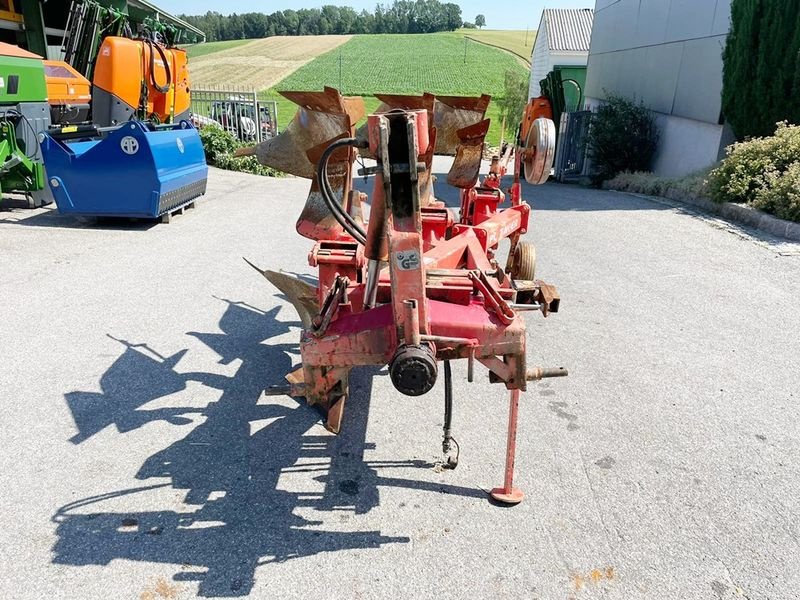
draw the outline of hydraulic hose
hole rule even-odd
[[[141,41],[146,45],[150,47],[150,77],[151,83],[156,90],[163,94],[167,93],[171,87],[172,83],[172,74],[170,68],[168,59],[164,50],[161,45],[148,38],[145,38]],[[159,85],[156,80],[155,71],[155,51],[157,50],[163,62],[166,74],[166,82],[164,86]]]
[[[335,151],[344,147],[357,147],[362,148],[366,147],[366,141],[361,141],[355,138],[344,138],[332,143],[324,152],[317,166],[317,177],[323,199],[333,216],[349,235],[362,245],[366,245],[366,232],[342,206],[335,198],[329,182],[327,169],[330,158]]]

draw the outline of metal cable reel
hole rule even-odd
[[[550,175],[554,160],[556,144],[556,137],[555,126],[552,120],[544,118],[540,118],[535,120],[528,133],[523,151],[522,161],[524,169],[524,175],[527,182],[534,185],[540,185],[546,183]]]

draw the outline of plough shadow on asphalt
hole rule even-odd
[[[65,565],[108,565],[114,558],[177,565],[174,581],[199,581],[199,595],[207,597],[245,596],[252,590],[257,566],[337,550],[379,548],[385,544],[409,543],[408,536],[388,537],[377,531],[340,531],[351,514],[364,514],[380,504],[379,486],[399,486],[484,499],[484,491],[440,484],[424,476],[434,465],[421,461],[365,461],[364,451],[375,447],[366,438],[370,393],[377,370],[354,370],[343,433],[336,437],[322,429],[319,412],[302,402],[264,403],[264,386],[279,383],[292,366],[292,344],[270,345],[264,343],[298,324],[276,321],[278,308],[265,312],[244,303],[223,301],[228,305],[218,325],[222,333],[189,333],[219,355],[221,364],[242,363],[233,377],[210,373],[179,373],[174,370],[186,350],[165,358],[145,345],[118,340],[126,349],[101,378],[101,393],[71,392],[64,395],[79,432],[70,440],[77,445],[111,425],[123,435],[157,419],[180,426],[191,423],[191,413],[206,418],[183,438],[147,458],[135,478],[144,482],[157,477],[157,484],[136,486],[78,500],[59,508],[52,519],[57,526],[53,563]],[[219,399],[202,408],[146,409],[147,403],[184,389],[190,380],[220,390]],[[162,510],[151,510],[158,497],[147,493],[169,486],[186,494],[180,509],[173,498]],[[147,506],[148,510],[125,512],[103,510],[103,503],[127,497]],[[284,491],[278,483],[282,475],[314,481],[315,489],[309,492]],[[414,481],[383,475],[398,467],[422,469]],[[329,513],[324,522],[299,515],[297,508],[306,515],[314,511]],[[336,531],[326,530],[325,525],[336,519]],[[252,424],[263,425],[253,432]]]

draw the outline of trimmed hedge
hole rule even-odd
[[[785,120],[800,125],[800,23],[800,0],[733,0],[731,6],[731,29],[724,52],[723,93],[723,112],[739,139],[756,136],[768,136],[774,131],[774,123]]]

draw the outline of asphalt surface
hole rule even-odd
[[[550,184],[524,193],[536,207],[530,237],[538,246],[539,277],[557,285],[563,298],[559,315],[529,315],[530,364],[569,367],[571,377],[538,384],[522,397],[516,484],[526,492],[526,502],[512,509],[490,505],[484,492],[502,481],[508,396],[478,371],[475,384],[467,384],[465,364],[454,366],[459,468],[439,471],[443,395],[441,383],[427,397],[407,398],[394,391],[384,369],[356,373],[342,435],[325,432],[318,414],[298,400],[262,395],[297,363],[298,324],[290,306],[241,260],[244,256],[263,267],[311,273],[305,261],[311,244],[293,231],[308,183],[297,179],[271,180],[213,170],[208,194],[196,209],[166,225],[85,224],[47,210],[0,210],[0,433],[0,597],[68,599],[230,597],[281,598],[791,599],[800,587],[800,247],[752,235],[674,206],[628,195]]]

